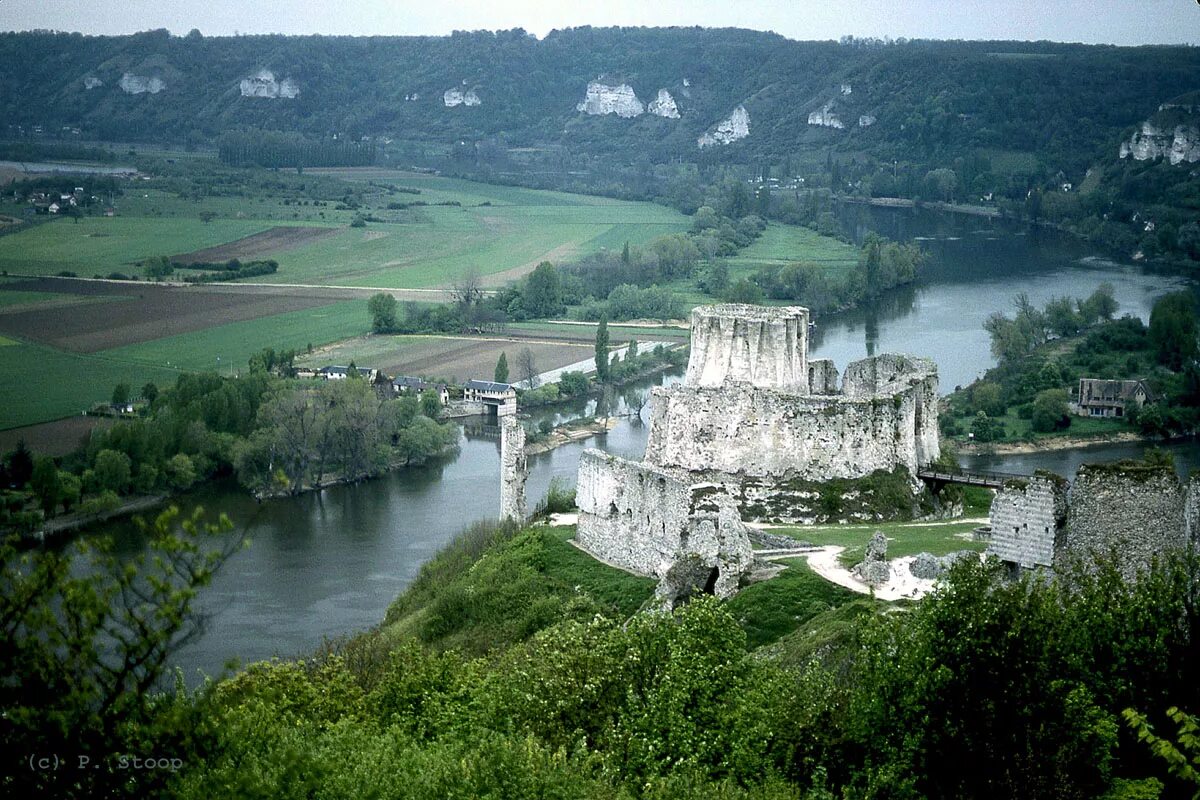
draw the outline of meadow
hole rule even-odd
[[[731,280],[750,276],[762,266],[779,266],[800,261],[816,264],[836,273],[848,272],[858,263],[859,251],[857,247],[817,233],[806,227],[773,223],[765,229],[760,237],[749,246],[727,260]]]

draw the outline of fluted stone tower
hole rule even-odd
[[[809,311],[801,307],[769,307],[734,304],[695,307],[691,317],[691,350],[685,382],[689,386],[716,388],[729,383],[738,383],[801,394],[808,394],[807,350]]]

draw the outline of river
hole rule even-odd
[[[411,582],[423,564],[469,522],[494,516],[498,506],[499,441],[464,431],[458,454],[355,486],[341,486],[298,498],[257,503],[231,484],[210,485],[183,498],[181,506],[224,511],[252,539],[251,547],[232,558],[200,598],[209,620],[205,633],[188,645],[175,661],[194,682],[200,671],[215,675],[231,658],[244,662],[311,653],[322,641],[380,623],[390,602]],[[1055,231],[1026,229],[1004,221],[857,206],[842,210],[847,232],[858,237],[871,227],[897,240],[918,239],[931,255],[919,285],[899,290],[870,308],[817,320],[812,346],[813,356],[834,358],[839,367],[871,353],[898,351],[931,356],[938,362],[943,393],[974,379],[992,364],[981,322],[993,311],[1009,311],[1014,294],[1025,291],[1038,304],[1055,295],[1086,296],[1103,280],[1113,283],[1122,312],[1146,318],[1155,297],[1188,284],[1181,280],[1098,259],[1088,247]],[[645,448],[646,427],[626,417],[606,436],[529,457],[528,494],[532,503],[543,496],[553,477],[572,482],[580,452],[591,446],[638,459]],[[1103,461],[1141,454],[1139,445],[1118,445],[1018,456],[972,456],[970,466],[1015,473],[1042,467],[1070,476],[1083,461]],[[1200,446],[1192,442],[1170,446],[1182,468],[1200,465]],[[109,526],[128,553],[143,546],[128,524]],[[575,416],[586,408],[584,404],[540,413],[552,418]],[[647,391],[645,385],[629,388],[626,397]],[[679,380],[677,372],[654,382]],[[616,401],[617,411],[625,410],[624,396]]]

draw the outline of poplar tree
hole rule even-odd
[[[506,353],[502,351],[498,359],[494,372],[494,382],[499,383],[508,383],[509,375],[509,370],[506,357]]]
[[[609,340],[607,325],[607,314],[601,316],[597,329],[595,343],[595,359],[597,379],[603,383],[608,381],[609,373],[609,362],[608,358]]]

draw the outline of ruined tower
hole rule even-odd
[[[500,520],[511,519],[518,522],[524,522],[527,512],[526,508],[525,485],[528,475],[528,471],[525,450],[525,429],[515,415],[499,417],[501,433],[501,457]]]

